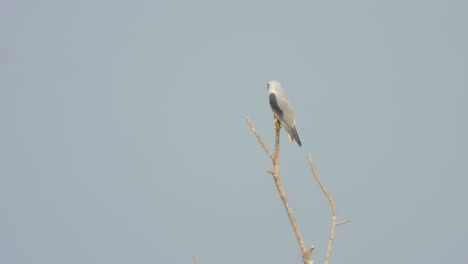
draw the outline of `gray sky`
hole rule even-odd
[[[306,154],[312,152],[317,170],[338,204],[339,220],[350,218],[353,222],[338,228],[331,263],[468,263],[467,180],[468,46],[467,1],[256,1],[4,1],[0,4],[0,235],[0,263],[192,263],[191,256],[197,256],[201,264],[220,263],[300,263],[299,249],[270,175],[263,172],[272,165],[244,121],[249,115],[265,140],[272,146],[274,135],[266,83],[274,78],[282,83],[295,112],[302,148],[288,142],[286,134],[282,134],[281,164],[283,184],[307,245],[315,244],[314,263],[322,263],[330,225],[330,207],[310,174]]]

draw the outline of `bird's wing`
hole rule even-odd
[[[269,98],[269,100],[271,108],[275,115],[276,116],[281,119],[282,119],[283,115],[283,111],[281,107],[279,105],[278,98],[275,93],[270,93]]]
[[[273,93],[270,93],[269,99],[270,103],[270,105],[275,115],[283,122],[288,126],[292,128],[293,127],[295,126],[294,115],[292,108],[289,103],[287,99],[283,96],[281,95],[277,95]]]

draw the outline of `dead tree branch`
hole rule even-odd
[[[331,255],[334,237],[335,231],[336,226],[344,224],[350,221],[349,219],[337,223],[336,219],[337,217],[337,211],[335,203],[332,196],[331,195],[319,177],[317,173],[313,164],[311,155],[309,154],[308,156],[310,167],[314,177],[325,195],[329,202],[332,210],[332,223],[329,237],[327,250],[325,258],[324,264],[328,264]]]
[[[281,199],[283,203],[297,240],[301,250],[302,259],[305,264],[312,264],[313,262],[311,259],[311,254],[314,248],[313,246],[308,249],[306,247],[298,226],[289,204],[282,186],[280,177],[279,156],[279,146],[280,128],[280,124],[275,117],[275,129],[276,133],[275,144],[275,151],[273,155],[256,130],[253,125],[249,117],[247,117],[247,121],[251,129],[259,142],[262,146],[265,151],[270,158],[273,164],[274,168],[266,171],[271,174],[272,174],[274,181]]]
[[[265,144],[263,140],[257,132],[252,123],[249,117],[247,117],[247,121],[252,131],[263,148],[272,161],[274,160],[274,157],[267,145]]]

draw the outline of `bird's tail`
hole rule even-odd
[[[296,141],[299,146],[303,145],[302,144],[299,137],[295,126],[294,126],[291,132],[293,133],[288,134],[290,141]]]

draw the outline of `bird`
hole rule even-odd
[[[291,106],[289,102],[285,96],[283,89],[281,85],[278,81],[273,80],[267,83],[267,89],[269,92],[269,100],[270,106],[273,112],[275,117],[287,132],[289,137],[289,141],[296,141],[299,146],[303,145],[302,144],[296,129],[296,124],[293,111]]]

